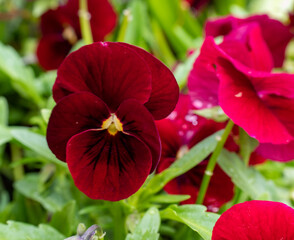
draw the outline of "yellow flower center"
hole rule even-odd
[[[109,134],[113,136],[119,131],[123,131],[123,126],[122,124],[115,114],[112,113],[110,117],[107,119],[103,121],[102,125],[102,129],[107,129]]]

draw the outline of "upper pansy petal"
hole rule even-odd
[[[67,161],[69,169],[73,177],[76,186],[89,197],[93,199],[100,199],[112,201],[117,201],[128,197],[137,191],[147,178],[152,164],[150,151],[146,145],[134,136],[128,135],[118,132],[115,136],[111,136],[106,130],[89,130],[78,134],[71,138],[67,145]]]
[[[199,57],[196,60],[190,73],[189,72],[188,81],[189,94],[191,97],[192,103],[195,108],[199,109],[203,108],[207,108],[218,105],[218,93],[219,81],[216,75],[214,65],[218,56],[223,56],[223,53],[219,49],[214,42],[213,38],[208,37],[204,40]]]
[[[248,22],[257,22],[260,26],[264,40],[265,40],[272,55],[274,62],[274,66],[277,67],[282,67],[285,56],[285,50],[288,44],[293,37],[293,33],[290,32],[290,29],[279,21],[278,20],[269,18],[269,16],[265,15],[254,15],[252,16],[244,19],[240,19],[240,23],[242,24],[246,24]],[[274,36],[280,36],[278,37],[272,37]]]
[[[102,122],[109,117],[110,114],[108,109],[104,102],[94,95],[86,92],[77,93],[67,96],[57,103],[52,112],[51,116],[49,120],[47,131],[47,141],[50,148],[57,158],[64,161],[66,160],[66,145],[70,138],[74,135],[88,129],[96,129],[101,128]]]
[[[294,239],[294,209],[282,203],[266,201],[250,201],[238,204],[237,204],[230,208],[230,209],[223,213],[214,226],[212,234],[212,240],[224,240],[222,239],[231,240],[261,240]]]
[[[285,127],[275,115],[257,95],[253,86],[247,76],[236,69],[231,63],[224,59],[219,59],[217,67],[217,75],[220,80],[219,95],[219,101],[220,105],[224,111],[235,123],[243,128],[251,136],[257,139],[261,142],[264,142],[278,144],[285,144],[293,138]]]
[[[92,92],[106,103],[113,113],[124,100],[132,98],[137,100],[143,104],[149,100],[152,88],[152,75],[149,68],[144,60],[136,52],[132,51],[128,48],[117,43],[105,42],[100,42],[85,46],[70,54],[63,62],[59,68],[57,74],[57,78],[53,88],[53,97],[57,102],[66,95],[70,93],[85,91]]]
[[[142,49],[125,43],[117,43],[120,45],[128,48],[132,50],[142,57],[150,69],[152,76],[152,91],[149,100],[145,104],[146,108],[152,113],[153,117],[157,120],[161,119],[167,116],[175,107],[178,100],[179,94],[179,88],[175,78],[172,73],[164,64],[154,57],[149,53]]]
[[[158,163],[160,157],[161,151],[161,144],[158,132],[152,116],[148,110],[141,104],[135,100],[131,99],[123,102],[119,107],[116,113],[115,113],[118,118],[122,124],[124,134],[125,133],[134,136],[139,139],[146,144],[150,151],[152,156],[152,164],[151,173],[155,169]]]

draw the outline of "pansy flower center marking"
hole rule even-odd
[[[74,45],[78,40],[78,38],[75,31],[73,27],[67,24],[65,26],[64,24],[64,29],[62,33],[62,37],[66,40],[71,44]]]
[[[119,131],[123,131],[123,126],[119,119],[117,117],[113,112],[110,117],[107,119],[103,121],[102,125],[102,129],[107,129],[109,134],[113,136]]]

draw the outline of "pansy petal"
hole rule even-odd
[[[293,37],[293,35],[288,27],[284,25],[279,21],[278,20],[269,18],[267,15],[254,15],[246,19],[240,19],[240,23],[242,24],[246,24],[248,22],[257,22],[260,26],[264,40],[265,40],[272,55],[274,62],[274,66],[277,67],[282,67],[285,56],[285,51],[288,44]],[[274,36],[280,36],[278,37],[272,37]]]
[[[69,169],[73,177],[76,186],[89,197],[93,199],[100,199],[112,201],[116,201],[127,198],[138,190],[147,178],[152,164],[150,151],[146,145],[134,136],[128,135],[118,132],[115,136],[111,136],[106,130],[89,130],[78,134],[71,138],[67,145],[67,161]]]
[[[219,95],[219,101],[220,105],[224,111],[236,124],[240,126],[251,136],[257,139],[261,142],[264,142],[278,144],[282,144],[286,143],[292,139],[292,137],[286,128],[272,112],[262,101],[257,95],[251,83],[247,77],[236,69],[231,63],[223,59],[219,59],[217,67],[217,74],[220,80]]]
[[[230,209],[223,213],[214,226],[212,234],[212,240],[253,240],[261,240],[294,239],[294,209],[282,203],[266,201],[250,201],[238,204],[237,204],[230,208]]]
[[[121,102],[127,99],[133,98],[143,104],[148,101],[151,93],[152,85],[152,76],[148,67],[143,59],[135,52],[124,46],[115,43],[105,42],[100,42],[85,46],[70,54],[63,62],[59,68],[57,74],[57,79],[53,88],[53,97],[57,102],[63,97],[71,93],[85,91],[91,92],[100,98],[105,102],[112,112],[116,111]]]
[[[181,146],[181,139],[178,133],[176,124],[169,119],[163,119],[155,122],[160,136],[162,147],[162,151],[161,156],[165,158],[171,157],[172,158],[176,157],[177,153]]]
[[[218,105],[218,93],[219,81],[216,75],[214,63],[216,62],[216,58],[223,55],[218,49],[214,42],[213,38],[207,37],[202,45],[200,55],[196,60],[190,73],[188,77],[188,82],[189,94],[191,98],[193,106],[198,109],[207,108]]]
[[[284,162],[294,160],[294,141],[292,141],[287,144],[278,144],[262,143],[257,147],[256,152],[265,158],[277,161]]]
[[[157,120],[161,119],[167,116],[175,107],[178,100],[179,94],[179,88],[175,78],[170,70],[161,62],[143,49],[124,43],[117,43],[130,49],[131,49],[144,59],[146,63],[150,69],[152,76],[152,90],[150,98],[147,103],[145,103],[146,108],[152,113],[153,117]]]
[[[158,163],[160,157],[161,151],[161,145],[159,135],[153,118],[149,111],[141,104],[137,101],[132,99],[131,100],[127,100],[122,103],[118,109],[116,113],[117,117],[121,122],[123,126],[123,132],[127,134],[131,135],[139,139],[147,145],[151,153],[152,157],[152,165],[151,172],[155,169]]]
[[[66,145],[69,139],[74,135],[80,132],[84,131],[88,129],[96,129],[101,128],[102,122],[110,116],[109,110],[102,100],[90,93],[84,92],[82,93],[77,93],[67,96],[57,103],[52,112],[51,116],[49,120],[47,132],[47,141],[50,148],[57,158],[64,161],[66,160]]]
[[[69,52],[72,47],[72,46],[68,41],[64,40],[61,34],[49,34],[51,35],[47,35],[40,39],[37,49],[36,53],[38,60],[39,64],[46,70],[50,70],[57,69],[60,65]]]

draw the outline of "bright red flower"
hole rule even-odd
[[[114,201],[126,198],[138,190],[145,180],[150,172],[154,170],[159,160],[161,147],[159,137],[154,120],[163,118],[171,112],[175,106],[178,98],[178,86],[170,70],[150,54],[139,48],[123,43],[116,43],[102,42],[88,45],[69,55],[60,66],[57,73],[57,79],[53,88],[53,96],[57,104],[53,110],[48,124],[47,137],[48,144],[53,153],[61,160],[66,161],[77,187],[88,196],[95,199],[102,199]]]
[[[285,55],[285,50],[290,40],[292,39],[293,35],[290,31],[289,27],[286,26],[277,20],[269,18],[267,15],[255,15],[244,19],[237,18],[232,16],[229,16],[213,20],[209,20],[206,24],[205,29],[206,36],[211,36],[216,37],[221,35],[225,36],[229,34],[237,28],[241,26],[245,26],[252,23],[260,25],[261,32],[264,39],[270,52],[271,52],[275,67],[282,67]]]
[[[221,215],[213,229],[212,236],[212,240],[279,240],[287,240],[294,239],[294,209],[282,203],[267,201],[249,201],[235,205]]]
[[[268,52],[260,33],[259,27],[255,25],[244,36],[240,35],[242,41],[238,40],[237,35],[231,37],[232,41],[227,41],[227,37],[224,38],[224,42],[218,46],[216,45],[211,37],[207,37],[202,47],[200,55],[196,61],[189,77],[189,86],[195,106],[207,107],[219,104],[227,115],[238,125],[242,127],[249,135],[257,139],[261,144],[257,151],[264,156],[274,160],[283,161],[293,160],[294,156],[294,149],[293,147],[294,135],[294,75],[282,73],[270,73],[271,66]],[[242,42],[246,35],[248,40],[243,43]],[[247,55],[241,54],[247,51]],[[241,26],[237,31],[244,27]],[[267,151],[268,147],[271,151]]]
[[[49,10],[41,16],[41,22],[40,24],[42,37],[40,40],[37,50],[37,55],[40,65],[46,70],[57,69],[67,55],[74,44],[81,39],[81,33],[79,21],[79,0],[68,0],[67,4],[59,6],[56,10]],[[88,6],[90,17],[90,23],[94,42],[95,41],[103,41],[105,36],[112,31],[116,23],[116,15],[108,0],[88,0]]]
[[[215,122],[193,114],[193,110],[188,95],[181,95],[175,110],[171,113],[169,117],[165,119],[156,122],[161,139],[162,145],[162,153],[160,162],[157,171],[160,172],[167,168],[178,158],[184,155],[188,150],[206,137],[223,128],[224,124]],[[164,187],[165,191],[171,194],[186,194],[191,196],[191,198],[183,202],[183,204],[194,204],[196,200],[201,183],[208,161],[207,159],[186,173],[172,180]],[[222,205],[232,199],[234,186],[229,177],[223,172],[219,166],[216,167],[213,175],[203,204],[207,206],[209,211],[217,212]],[[231,150],[237,150],[238,146],[234,143],[232,138],[230,137],[226,147]]]

